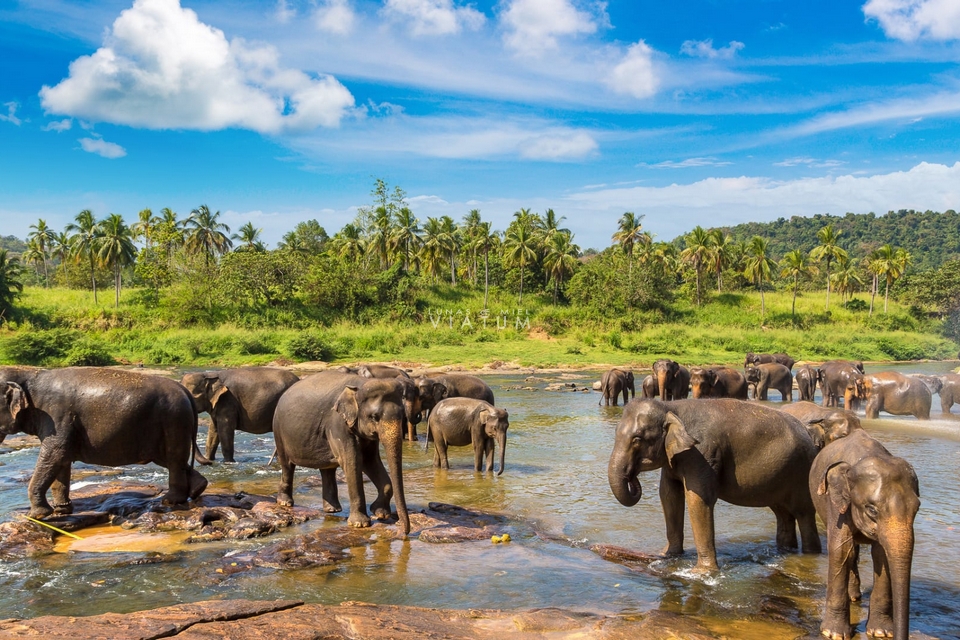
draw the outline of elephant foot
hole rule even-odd
[[[53,505],[53,513],[57,515],[68,515],[73,513],[73,504],[71,500],[66,502]]]
[[[180,506],[185,505],[188,501],[188,496],[180,493],[174,493],[169,491],[161,497],[161,504],[165,506]]]
[[[391,518],[392,514],[389,508],[379,507],[372,507],[371,510],[374,519],[381,520],[387,520]]]
[[[868,619],[865,632],[867,636],[883,638],[894,638],[894,626],[893,621],[889,615],[875,614],[870,614]]]
[[[848,597],[851,602],[859,602],[862,598],[861,588],[859,580],[855,580],[851,579],[848,584]]]
[[[850,640],[851,636],[850,632],[844,632],[832,631],[828,629],[821,629],[821,635],[832,640]]]
[[[351,513],[348,519],[348,525],[353,527],[362,528],[371,527],[371,519],[366,514],[358,513]]]
[[[661,552],[660,555],[664,557],[674,557],[681,556],[685,553],[682,546],[672,546],[668,544]]]
[[[38,519],[42,519],[53,514],[54,510],[48,505],[42,505],[40,506],[32,507],[28,515],[31,518]]]
[[[189,497],[191,500],[195,500],[200,497],[208,486],[208,482],[206,478],[194,470],[191,470],[191,476],[189,493]]]
[[[852,629],[849,621],[842,616],[838,616],[834,619],[828,614],[821,623],[821,635],[832,640],[849,640],[852,636]]]
[[[338,502],[329,502],[324,499],[323,506],[323,511],[327,513],[337,513],[342,511],[342,505]]]
[[[294,507],[294,502],[292,497],[284,493],[280,493],[277,497],[276,501],[279,506],[288,507]]]

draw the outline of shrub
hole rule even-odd
[[[115,360],[102,344],[95,342],[78,342],[68,351],[62,363],[66,366],[107,366],[116,364]]]
[[[303,333],[289,340],[287,347],[287,353],[293,358],[303,361],[329,361],[335,356],[330,345],[320,336],[316,334],[307,333]]]
[[[77,338],[77,332],[63,329],[55,329],[44,331],[29,331],[16,335],[5,344],[5,359],[17,364],[40,365],[62,359],[72,347]]]
[[[880,351],[897,361],[918,360],[924,358],[926,354],[922,346],[915,344],[911,344],[893,339],[887,338],[880,338],[875,342]]]

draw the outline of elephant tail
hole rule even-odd
[[[197,438],[199,427],[198,413],[194,411],[193,427],[191,437],[191,457],[190,464],[191,468],[194,468],[194,462],[198,463],[202,465],[210,465],[213,463],[202,454],[197,444]]]

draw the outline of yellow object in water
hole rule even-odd
[[[503,534],[501,537],[501,542],[507,543],[506,542],[511,542],[511,538],[509,534]]]
[[[499,544],[502,540],[501,536],[493,535],[491,538],[491,542],[495,544]]]
[[[28,516],[24,515],[23,517],[30,521],[34,523],[39,524],[52,530],[56,532],[70,537],[76,539],[81,539],[81,537],[72,533],[65,531],[54,526],[39,520],[32,518]]]

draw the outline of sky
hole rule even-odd
[[[370,192],[377,178],[402,189],[417,217],[448,215],[459,221],[472,208],[503,230],[517,209],[555,210],[581,247],[606,248],[624,211],[644,214],[644,228],[664,241],[693,229],[801,215],[960,209],[960,0],[684,0],[608,0],[376,0],[1,0],[0,5],[0,235],[26,236],[40,217],[59,231],[83,208],[100,217],[117,212],[133,223],[139,210],[169,207],[184,217],[204,203],[234,230],[251,221],[271,246],[300,221],[317,218],[331,236],[373,200]]]

